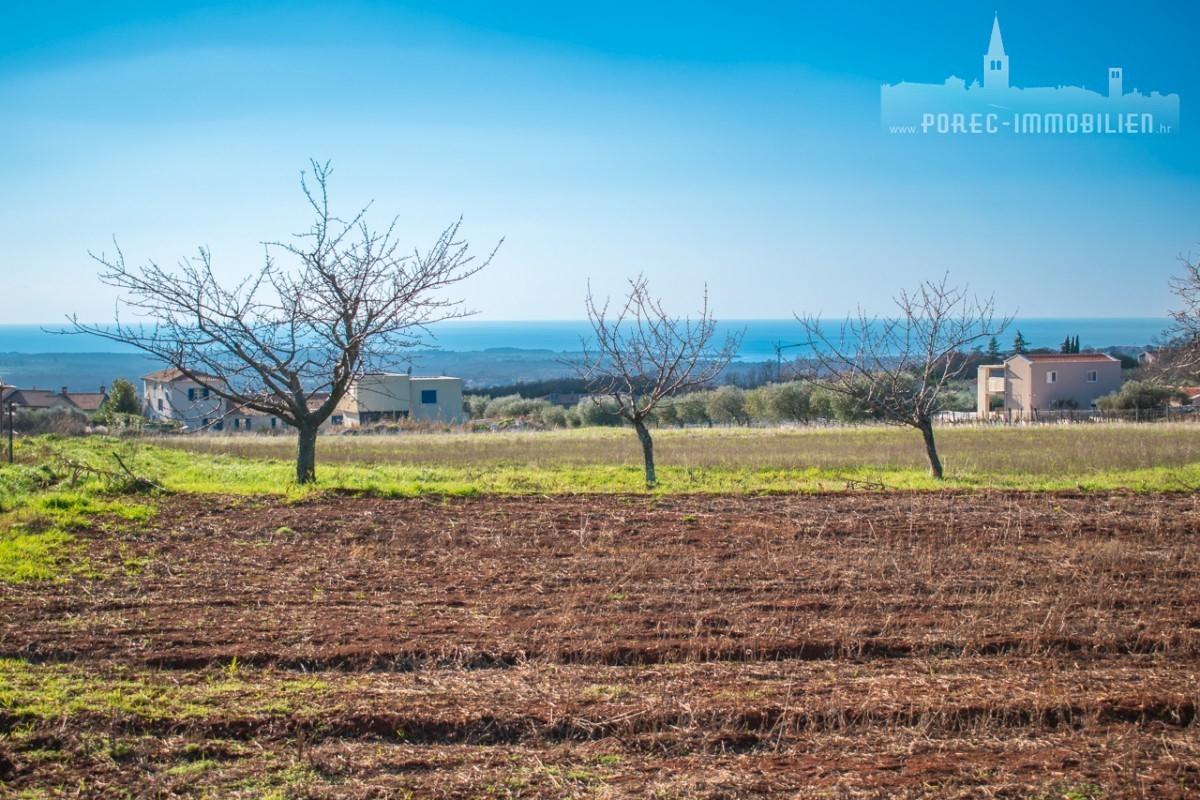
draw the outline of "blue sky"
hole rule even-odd
[[[486,319],[581,318],[587,280],[601,293],[619,293],[625,278],[643,271],[674,310],[689,311],[706,282],[719,317],[784,318],[797,311],[839,315],[856,306],[884,310],[898,289],[945,272],[1025,316],[1158,316],[1172,304],[1166,285],[1181,253],[1200,251],[1200,124],[1190,112],[1200,97],[1200,71],[1188,63],[1200,14],[1195,3],[921,3],[917,9],[789,3],[454,3],[432,2],[46,3],[6,9],[0,19],[0,150],[4,163],[0,297],[6,322],[48,322],[72,311],[97,321],[111,317],[114,296],[98,284],[88,251],[111,250],[114,235],[130,260],[171,263],[207,244],[223,274],[234,280],[262,263],[262,241],[283,239],[309,223],[297,181],[309,158],[333,161],[332,202],[347,213],[372,200],[378,226],[398,215],[405,240],[421,247],[461,214],[467,236],[481,252],[507,237],[494,265],[461,287],[461,296]],[[1108,66],[1123,66],[1126,87],[1180,95],[1181,133],[1149,137],[902,137],[880,129],[879,85],[979,78],[995,12],[999,12],[1013,85],[1103,87]]]

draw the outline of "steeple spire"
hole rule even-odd
[[[997,13],[994,18],[988,51],[983,57],[984,71],[984,89],[1006,90],[1009,88],[1009,60],[1004,50]]]
[[[1005,56],[1001,33],[998,18],[998,13],[997,11],[994,21],[989,44],[988,57],[992,58]]]

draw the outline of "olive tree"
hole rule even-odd
[[[741,341],[742,333],[730,333],[718,341],[716,322],[709,309],[707,289],[696,319],[673,317],[666,312],[661,301],[650,294],[646,279],[641,275],[629,281],[629,290],[621,306],[611,314],[609,300],[597,304],[589,285],[585,308],[594,335],[581,339],[581,354],[562,359],[584,382],[592,402],[615,414],[634,428],[642,447],[647,487],[657,483],[652,438],[647,422],[655,408],[666,399],[707,384],[719,375],[736,353]]]
[[[798,317],[806,332],[815,367],[823,387],[843,395],[869,417],[887,424],[915,427],[922,435],[932,477],[940,479],[944,472],[934,439],[933,420],[949,383],[960,377],[971,362],[963,353],[975,343],[1001,334],[1013,320],[1011,316],[996,316],[993,297],[981,298],[949,282],[949,276],[923,282],[913,291],[903,291],[894,298],[897,313],[891,317],[870,316],[861,310],[848,318],[832,333],[817,316]]]
[[[234,405],[278,417],[297,431],[296,480],[301,483],[314,482],[317,432],[358,378],[389,363],[398,351],[419,344],[432,323],[467,315],[459,300],[445,298],[441,292],[487,266],[495,252],[478,261],[458,235],[461,220],[448,226],[427,250],[403,250],[396,236],[396,218],[384,229],[372,229],[365,218],[370,204],[346,219],[330,210],[328,195],[329,164],[311,161],[311,181],[301,172],[301,189],[314,217],[310,227],[287,242],[266,243],[265,263],[233,285],[223,284],[214,273],[212,253],[202,246],[197,256],[181,260],[175,269],[164,269],[152,261],[140,266],[128,266],[119,247],[113,256],[90,254],[101,265],[100,282],[120,290],[115,325],[89,326],[71,316],[72,332],[89,333],[137,347]],[[122,320],[121,310],[129,311],[139,322]]]

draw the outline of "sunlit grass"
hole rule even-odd
[[[874,427],[841,428],[661,430],[655,433],[660,493],[824,491],[863,487],[927,490],[1001,488],[1036,490],[1085,489],[1180,490],[1200,486],[1200,426],[1150,424],[1013,428],[947,428],[937,431],[947,479],[938,482],[928,477],[920,435],[909,429]],[[542,432],[416,433],[387,436],[323,437],[318,444],[317,489],[391,496],[596,492],[645,492],[638,443],[628,429],[592,429]],[[173,491],[191,492],[308,494],[312,489],[294,483],[294,439],[268,436],[190,436],[147,440],[82,439],[34,440],[22,443],[19,453],[27,468],[65,458],[84,463],[110,463],[115,452],[137,472]],[[69,525],[70,509],[59,509],[64,523]],[[115,511],[96,507],[91,513]]]

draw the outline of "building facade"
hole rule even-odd
[[[988,417],[998,413],[1009,419],[1035,419],[1041,413],[1058,411],[1095,410],[1097,398],[1119,390],[1122,383],[1120,359],[1102,353],[1078,354],[1020,354],[1012,356],[999,365],[986,365],[979,367],[977,412],[979,417]]]
[[[212,391],[212,387],[223,385],[219,378],[202,373],[194,373],[197,379],[188,378],[181,370],[172,368],[142,376],[143,386],[143,415],[152,420],[179,423],[189,431],[216,428],[222,421],[225,411],[225,400]]]
[[[344,427],[358,427],[382,422],[404,420],[453,424],[460,424],[464,421],[462,379],[444,376],[434,377],[414,377],[406,374],[384,373],[372,373],[363,376],[352,384],[335,412]]]

